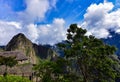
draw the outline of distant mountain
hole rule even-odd
[[[38,44],[33,43],[27,38],[26,37],[24,34],[20,33],[16,35],[15,35],[6,46],[5,49],[7,51],[13,51],[17,50],[21,51],[25,53],[28,58],[29,56],[29,61],[34,64],[37,63],[38,59],[41,58],[43,59],[50,58],[54,57],[56,54],[53,50],[47,47],[40,45],[36,45]]]
[[[105,39],[101,39],[107,44],[112,45],[116,47],[117,49],[116,54],[119,55],[120,55],[120,34],[113,32],[115,31],[110,31],[110,35],[112,36]]]

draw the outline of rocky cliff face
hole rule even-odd
[[[57,53],[51,49],[47,47],[46,46],[33,44],[34,49],[38,57],[40,57],[42,59],[51,59],[55,58],[56,55],[57,57]]]
[[[53,58],[56,54],[53,50],[44,46],[35,44],[33,43],[28,39],[27,39],[25,35],[21,33],[18,33],[20,34],[15,35],[6,46],[5,49],[7,51],[13,51],[18,50],[24,52],[24,55],[25,53],[27,57],[28,57],[30,62],[34,64],[36,64],[39,58],[44,59],[50,58],[49,59]]]

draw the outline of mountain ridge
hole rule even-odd
[[[5,51],[14,51],[18,50],[23,52],[29,59],[29,60],[32,64],[36,64],[39,60],[39,58],[44,59],[50,59],[54,57],[54,56],[58,54],[54,53],[56,52],[54,51],[50,48],[46,47],[42,45],[38,45],[34,43],[31,42],[24,34],[20,33],[16,35],[8,42],[8,44],[4,47],[2,48],[5,48]]]

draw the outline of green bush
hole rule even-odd
[[[12,75],[7,75],[6,77],[0,76],[0,82],[32,82],[30,80],[24,77]]]

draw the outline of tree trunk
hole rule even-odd
[[[83,76],[83,82],[88,82],[87,70],[83,64],[78,62],[79,63],[79,67],[81,72]]]
[[[86,76],[87,75],[84,75],[83,82],[88,82],[88,80]]]
[[[83,78],[83,82],[88,82],[87,73],[86,75],[85,71],[81,70],[82,72]]]

